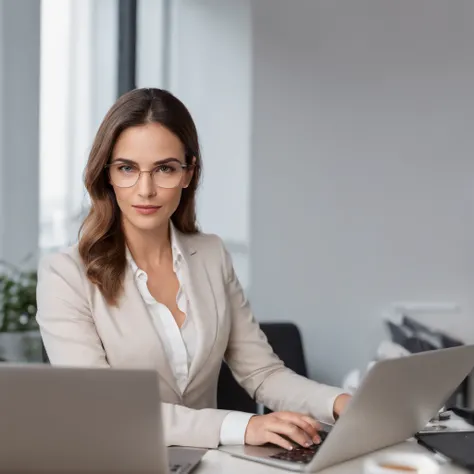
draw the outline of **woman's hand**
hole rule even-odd
[[[350,394],[341,394],[336,398],[334,403],[333,410],[334,418],[337,419],[345,409],[347,405],[350,401],[352,397]]]
[[[245,435],[245,443],[251,445],[262,445],[266,443],[271,443],[282,447],[289,450],[293,449],[293,444],[288,440],[291,440],[304,447],[308,447],[314,444],[319,444],[321,441],[318,431],[322,429],[320,424],[314,419],[309,416],[293,412],[275,412],[270,414],[253,416],[248,423]]]

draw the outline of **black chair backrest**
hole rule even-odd
[[[47,364],[49,363],[49,359],[44,345],[43,341],[41,342],[42,350],[42,357],[43,363]]]
[[[221,366],[218,383],[217,398],[217,405],[219,409],[240,411],[250,413],[256,413],[257,409],[257,406],[255,402],[248,394],[237,382],[227,364],[224,361]]]
[[[305,360],[302,341],[299,329],[294,323],[288,322],[263,322],[260,326],[277,356],[283,361],[286,366],[302,376],[307,376],[307,368]],[[233,376],[227,364],[223,363],[221,369],[219,377],[217,398],[218,404],[218,408],[222,409],[242,411],[251,413],[255,413],[257,409],[256,403],[238,383]]]
[[[294,323],[288,322],[267,322],[260,325],[262,330],[267,337],[269,343],[278,357],[283,361],[286,366],[298,374],[307,377],[308,374],[301,335],[299,329]]]

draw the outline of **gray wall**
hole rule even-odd
[[[235,268],[245,288],[248,283],[248,265],[250,188],[249,177],[250,164],[251,110],[251,65],[252,49],[251,32],[252,24],[250,0],[173,0],[171,7],[170,70],[170,88],[188,107],[196,122],[200,136],[203,158],[203,183],[198,195],[198,211],[199,223],[204,231],[219,234],[224,240],[233,258]]]
[[[254,86],[253,91],[253,139],[251,177],[251,297],[256,316],[262,320],[295,320],[302,330],[312,377],[338,384],[350,368],[366,364],[384,333],[381,314],[393,301],[456,302],[462,307],[457,315],[426,315],[427,322],[470,340],[474,340],[473,187],[474,65],[474,2],[467,0],[366,1],[340,0],[258,0],[253,3]]]
[[[39,93],[40,31],[40,2],[32,0],[1,0],[0,5],[0,196],[0,259],[4,258],[15,264],[20,262],[31,253],[36,256],[38,243],[39,131]],[[30,265],[36,264],[34,258]]]

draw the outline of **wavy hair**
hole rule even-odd
[[[125,237],[122,229],[120,211],[105,168],[112,156],[112,151],[119,136],[126,128],[151,123],[159,123],[176,135],[184,145],[186,161],[189,165],[195,157],[194,174],[188,187],[183,189],[181,199],[177,209],[171,218],[176,228],[183,233],[198,233],[195,208],[197,187],[200,179],[201,165],[200,149],[197,131],[193,120],[185,105],[169,92],[159,89],[144,88],[132,90],[120,97],[107,113],[96,134],[85,170],[84,182],[91,200],[91,207],[79,231],[79,253],[85,268],[88,280],[97,286],[109,305],[116,305],[123,290],[123,282],[126,268]]]

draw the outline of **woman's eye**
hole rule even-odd
[[[155,170],[161,173],[168,174],[172,173],[176,171],[176,167],[171,165],[170,165],[165,164],[161,165]]]
[[[118,167],[119,171],[125,173],[130,173],[134,171],[134,168],[132,166],[126,165],[122,165]]]

